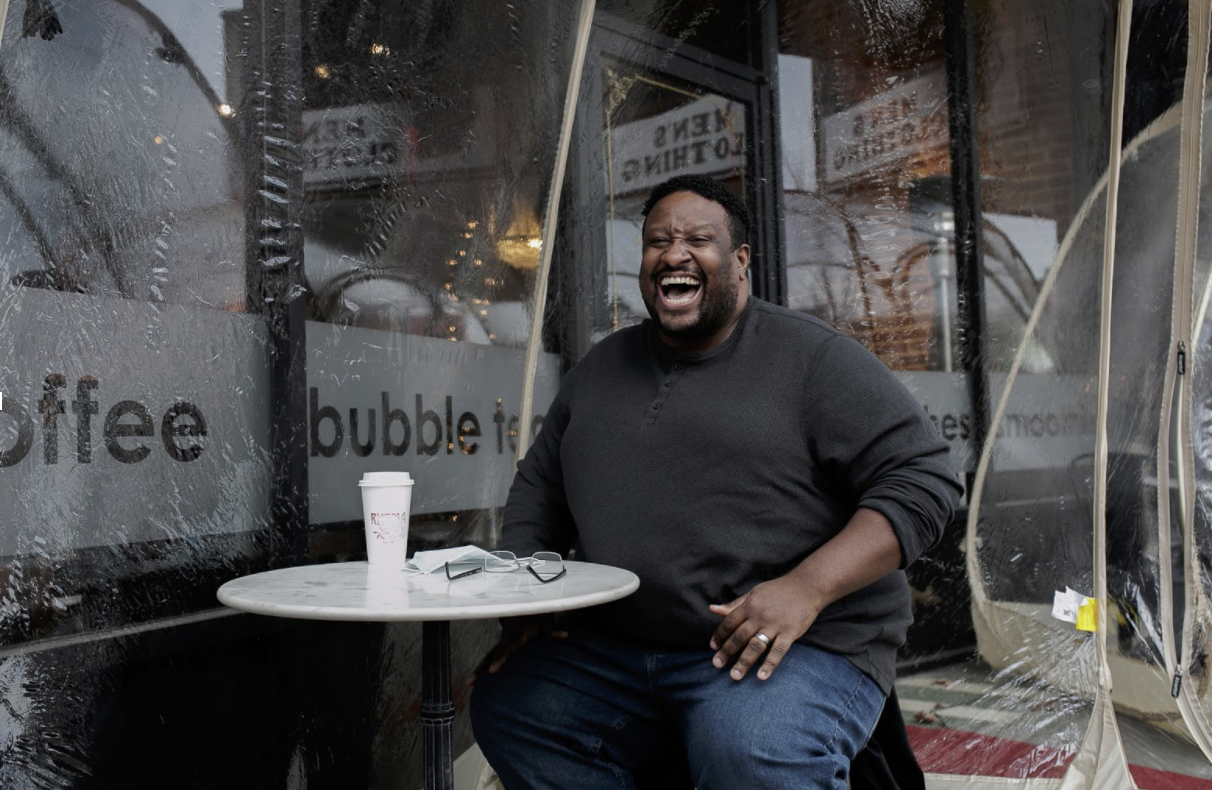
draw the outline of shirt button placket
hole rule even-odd
[[[672,366],[674,372],[667,377],[657,391],[656,396],[644,418],[644,424],[653,424],[655,421],[663,403],[666,401],[674,386],[683,374],[685,366],[681,363],[676,363]]]

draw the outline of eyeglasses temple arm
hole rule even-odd
[[[559,573],[552,577],[548,578],[544,578],[537,573],[532,566],[528,564],[527,569],[534,577],[544,584],[556,581],[566,575],[567,571],[567,567],[562,568]]]

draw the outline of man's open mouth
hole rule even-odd
[[[662,275],[658,278],[658,287],[663,302],[669,307],[680,307],[692,303],[698,295],[702,287],[702,283],[696,276],[670,273]]]

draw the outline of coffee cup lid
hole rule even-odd
[[[382,485],[395,485],[412,483],[410,472],[381,471],[379,472],[370,472],[364,473],[359,484]]]

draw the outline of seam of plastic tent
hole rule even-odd
[[[1178,484],[1182,511],[1183,561],[1186,568],[1184,591],[1183,644],[1177,647],[1172,621],[1173,601],[1170,564],[1160,562],[1163,639],[1168,674],[1181,684],[1181,668],[1191,665],[1195,614],[1204,609],[1198,554],[1195,550],[1194,511],[1194,450],[1192,442],[1192,407],[1195,339],[1207,308],[1206,296],[1200,300],[1198,325],[1192,323],[1195,259],[1197,253],[1200,188],[1202,169],[1203,122],[1209,40],[1212,35],[1212,7],[1204,0],[1189,2],[1188,27],[1188,59],[1184,84],[1182,133],[1179,168],[1179,209],[1176,236],[1171,336],[1159,446],[1166,451],[1158,455],[1159,547],[1170,547],[1169,486],[1159,484],[1168,478],[1169,440],[1173,415],[1169,414],[1175,386],[1177,391]],[[1189,682],[1178,687],[1177,704],[1190,732],[1205,756],[1212,761],[1212,727],[1198,700],[1194,685]],[[1189,360],[1185,370],[1177,368],[1178,353],[1189,352]]]
[[[1120,7],[1116,38],[1115,67],[1112,96],[1109,174],[1105,207],[1102,278],[1100,300],[1097,402],[1095,429],[1095,454],[1093,511],[1095,598],[1100,603],[1096,610],[1096,646],[1099,659],[1100,693],[1110,691],[1111,685],[1105,644],[1106,622],[1106,560],[1105,511],[1107,488],[1108,439],[1106,427],[1110,385],[1110,354],[1118,201],[1122,160],[1122,138],[1127,56],[1132,0],[1122,0]]]
[[[1201,156],[1203,126],[1202,122],[1203,82],[1186,80],[1184,85],[1172,306],[1171,340],[1168,354],[1162,418],[1159,433],[1158,480],[1167,477],[1172,416],[1178,411],[1181,430],[1190,419],[1188,388],[1177,385],[1190,378],[1178,364],[1178,357],[1190,348],[1194,331],[1192,310],[1194,262],[1197,243]],[[1203,74],[1207,67],[1206,49],[1209,9],[1206,3],[1195,2],[1189,17],[1188,58],[1186,74]],[[1194,474],[1193,457],[1186,452],[1192,448],[1184,441],[1177,474],[1182,517],[1181,528],[1188,543],[1193,539],[1193,534],[1187,534],[1193,518],[1190,484]],[[1161,584],[1163,634],[1167,637],[1167,672],[1174,675],[1174,636],[1170,611],[1173,604],[1170,564],[1163,562]],[[1163,527],[1159,545],[1169,545],[1170,534],[1169,486],[1159,486],[1159,527]],[[1171,408],[1176,388],[1178,400],[1177,410]],[[1202,40],[1204,48],[1201,52],[1198,42]]]
[[[1122,0],[1118,7],[1111,106],[1111,123],[1100,301],[1097,400],[1093,479],[1094,489],[1092,518],[1093,540],[1094,599],[1098,602],[1095,612],[1096,626],[1094,636],[1098,676],[1093,713],[1081,745],[1065,773],[1062,788],[1095,787],[1110,776],[1128,780],[1128,786],[1133,786],[1122,747],[1110,698],[1112,687],[1106,641],[1107,622],[1106,533],[1105,511],[1107,487],[1108,434],[1106,429],[1110,386],[1110,355],[1116,237],[1121,166],[1124,158],[1122,141],[1128,52],[1133,0]]]
[[[541,342],[543,320],[545,315],[547,287],[553,252],[560,200],[578,100],[581,80],[596,0],[582,0],[572,63],[567,89],[557,155],[549,190],[542,231],[541,258],[537,272],[531,304],[531,326],[526,351],[520,412],[523,425],[528,425],[533,406],[534,388]],[[518,432],[516,457],[519,462],[529,448],[531,431],[524,429]]]
[[[1193,321],[1193,332],[1203,325],[1207,319],[1210,303],[1212,303],[1212,276],[1210,276],[1205,283],[1205,287],[1201,296],[1199,306]],[[1205,96],[1212,95],[1212,81],[1208,81],[1205,85]]]

